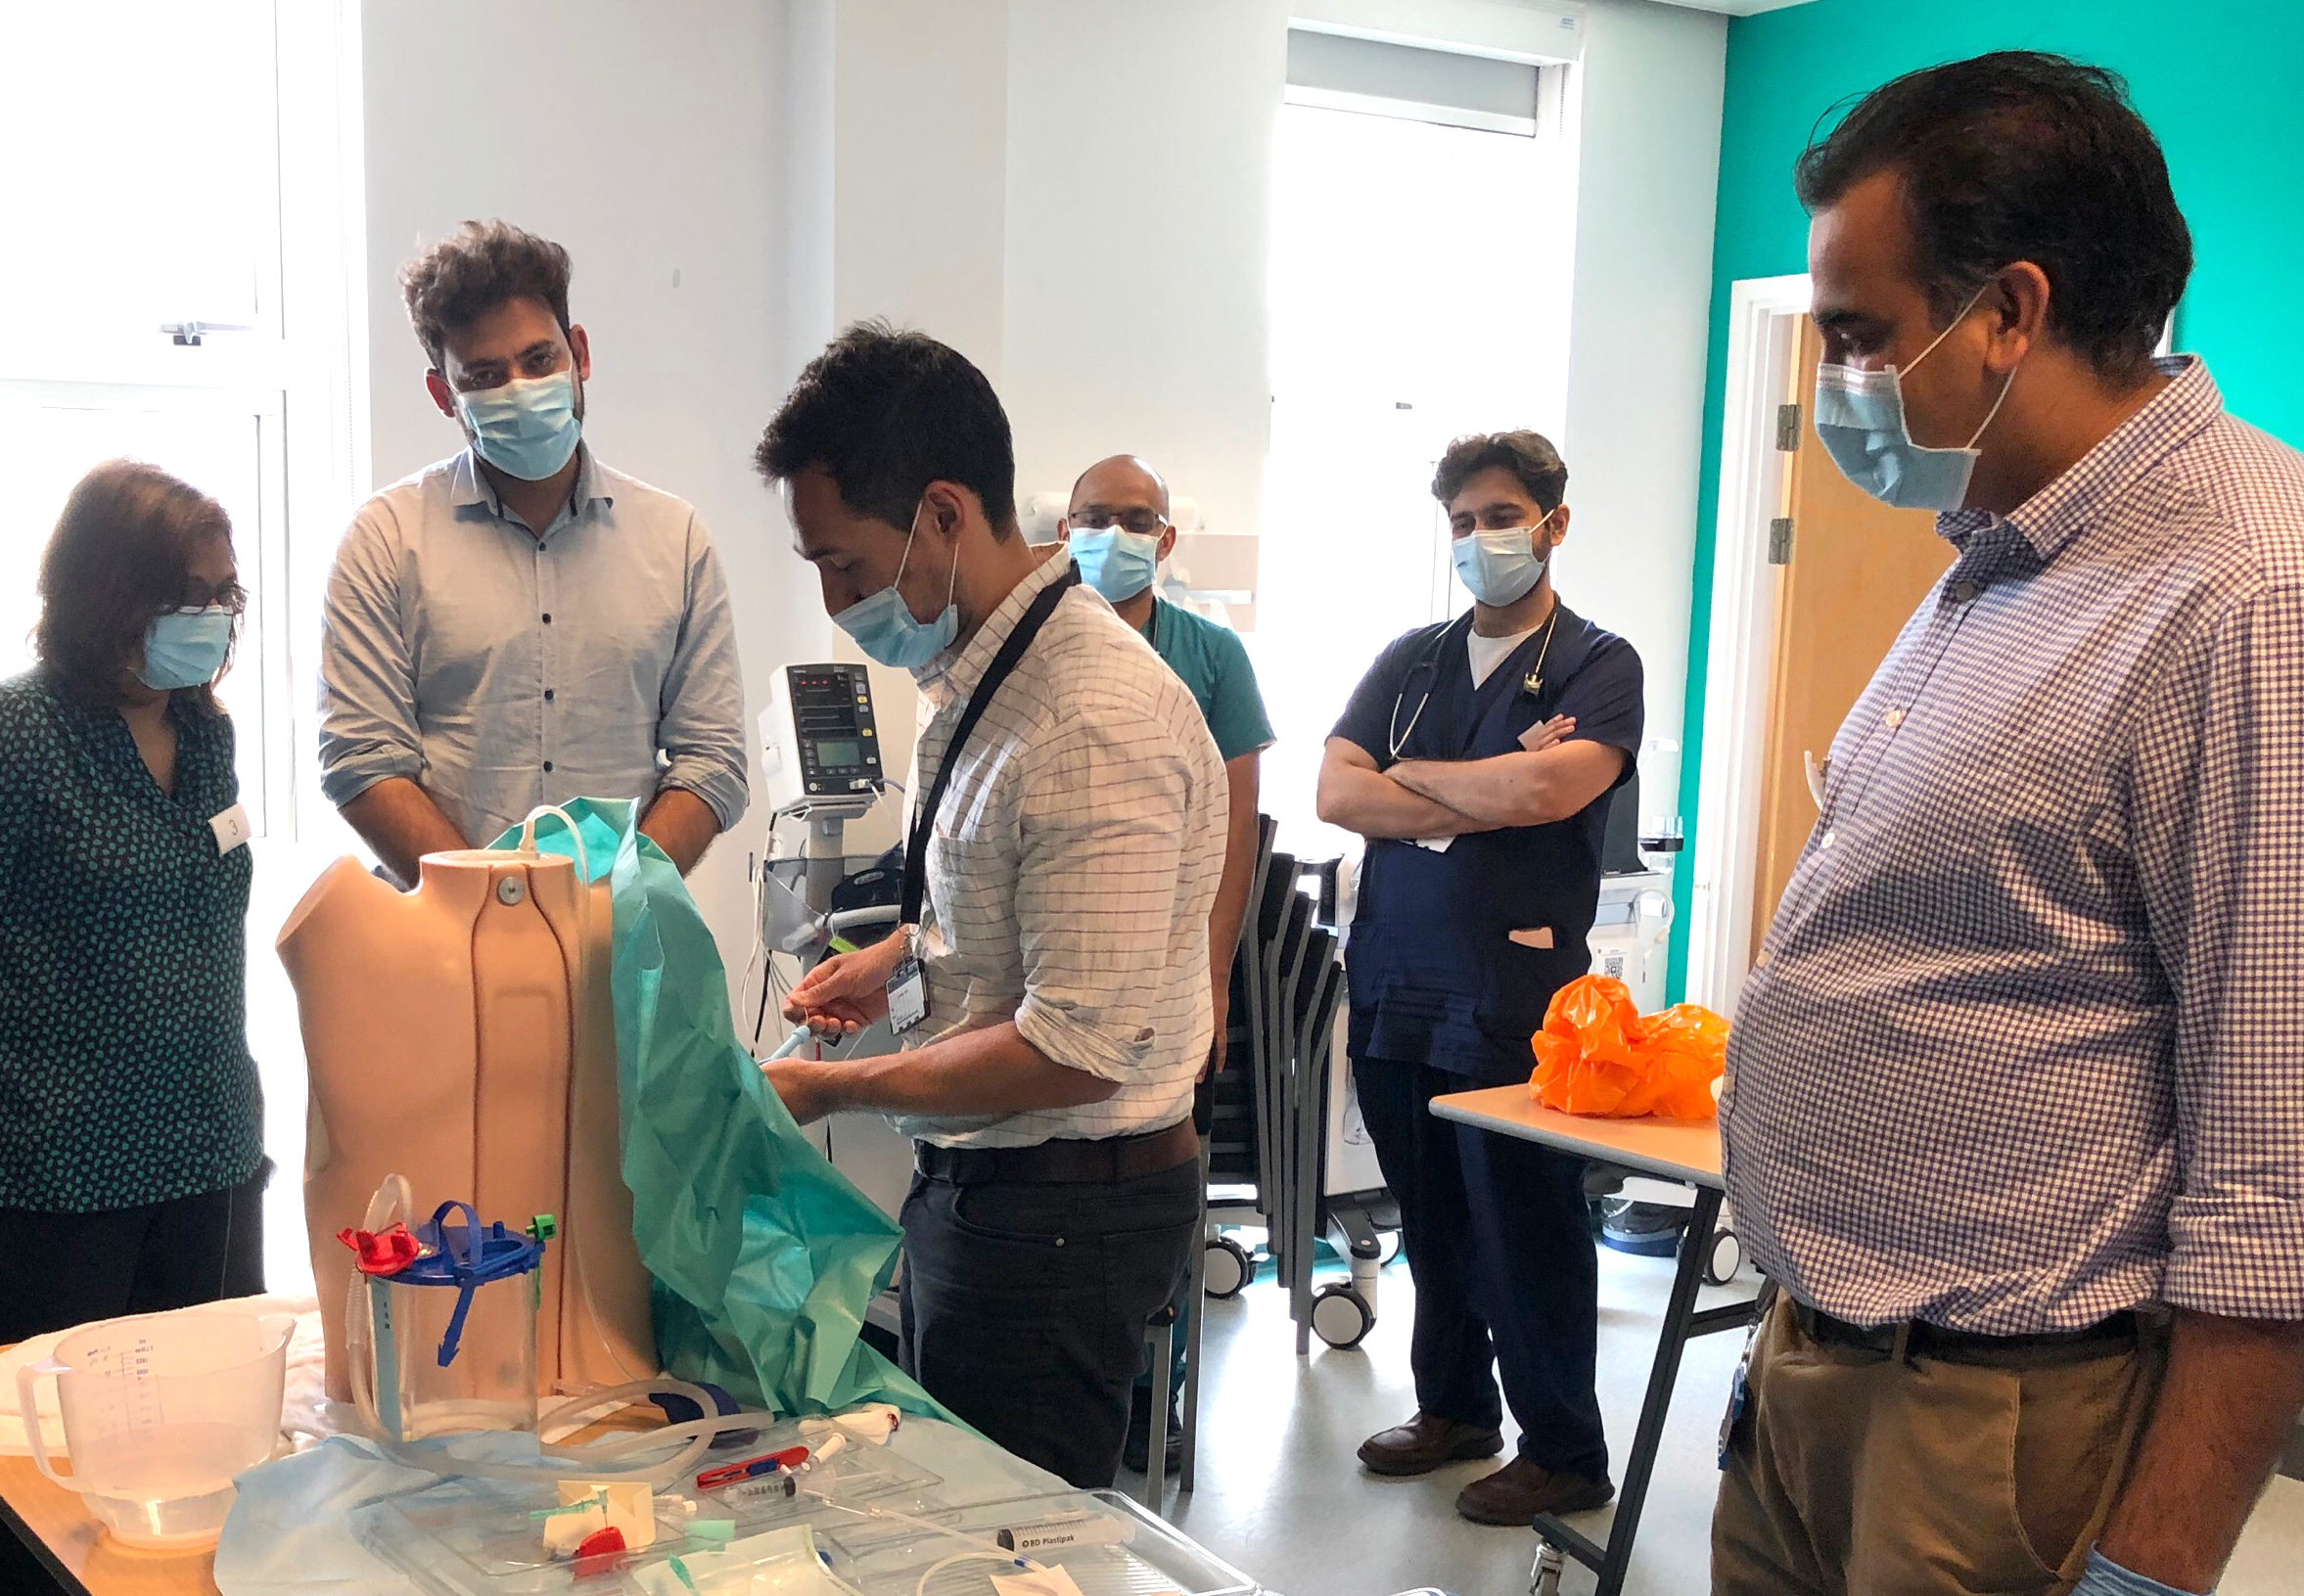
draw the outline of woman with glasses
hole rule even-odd
[[[0,685],[0,1345],[93,1319],[177,1307],[260,1291],[261,1099],[244,1026],[245,919],[252,881],[247,820],[238,803],[233,728],[212,688],[228,664],[242,608],[227,513],[213,500],[155,467],[118,460],[95,468],[72,491],[42,556],[35,668]]]

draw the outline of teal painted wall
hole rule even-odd
[[[2197,0],[2179,6],[2144,0],[1820,0],[1730,23],[1728,41],[1691,626],[1680,807],[1692,828],[1697,814],[1728,300],[1734,281],[1805,271],[1806,219],[1791,191],[1791,166],[1820,114],[1839,100],[1919,67],[2001,48],[2041,48],[2094,62],[2122,73],[2167,153],[2175,193],[2191,228],[2197,264],[2177,317],[2176,346],[2204,355],[2234,412],[2302,447],[2304,440],[2304,5],[2292,0]],[[1679,872],[1670,982],[1676,998],[1684,985],[1690,872]]]

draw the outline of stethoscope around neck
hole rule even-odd
[[[1424,712],[1444,651],[1460,626],[1468,634],[1475,612],[1469,612],[1443,629],[1421,653],[1396,696],[1388,727],[1389,755],[1396,762]],[[1542,690],[1543,670],[1559,614],[1558,599],[1553,600],[1535,669],[1526,679],[1525,690],[1533,694]],[[1408,684],[1420,671],[1426,675],[1424,689],[1405,730],[1400,727],[1399,716]]]

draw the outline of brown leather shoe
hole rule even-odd
[[[1614,1496],[1611,1482],[1549,1471],[1522,1456],[1462,1488],[1455,1505],[1461,1517],[1476,1523],[1527,1528],[1536,1515],[1580,1513],[1602,1507]]]
[[[1500,1432],[1420,1411],[1406,1424],[1383,1431],[1364,1441],[1359,1449],[1359,1460],[1373,1473],[1390,1476],[1424,1475],[1448,1462],[1496,1456],[1503,1447]]]

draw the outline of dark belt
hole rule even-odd
[[[2044,1354],[2087,1355],[2111,1352],[2138,1345],[2140,1324],[2134,1311],[2122,1311],[2079,1330],[2005,1336],[1959,1331],[1916,1320],[1863,1327],[1794,1300],[1791,1312],[1802,1331],[1817,1343],[1893,1355],[1901,1348],[1906,1356],[1932,1356],[1952,1361],[1982,1362],[2024,1359]]]
[[[1200,1140],[1188,1117],[1163,1129],[1129,1136],[1097,1140],[1056,1139],[1032,1146],[1009,1148],[943,1148],[916,1142],[916,1169],[925,1177],[960,1185],[998,1183],[1025,1184],[1070,1184],[1118,1183],[1166,1172],[1198,1158]]]

